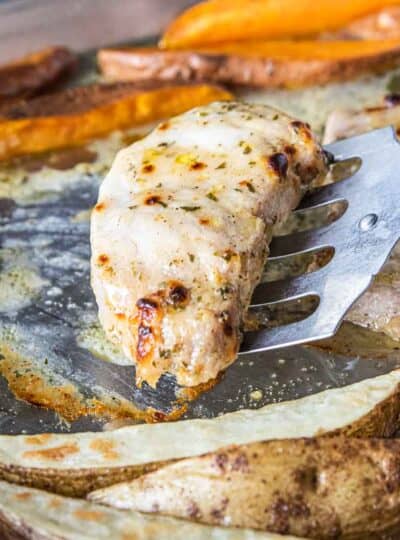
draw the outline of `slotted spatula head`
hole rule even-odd
[[[311,295],[319,298],[318,306],[311,315],[299,321],[273,328],[245,333],[240,353],[263,351],[328,338],[335,334],[341,322],[352,305],[368,287],[385,262],[400,235],[400,146],[392,127],[388,127],[326,146],[337,162],[359,157],[361,165],[357,172],[345,180],[316,189],[304,198],[299,211],[309,211],[342,201],[348,206],[343,215],[333,223],[317,229],[277,237],[272,241],[269,261],[322,248],[332,248],[334,254],[329,263],[319,270],[293,278],[259,284],[255,291],[252,300],[252,307],[299,299]]]

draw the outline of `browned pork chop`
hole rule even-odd
[[[197,108],[160,125],[147,137],[120,152],[101,187],[98,202],[92,214],[91,232],[92,254],[92,283],[99,307],[100,320],[108,336],[123,347],[124,352],[136,364],[138,381],[145,380],[154,386],[163,372],[173,373],[180,384],[191,386],[210,380],[235,360],[240,345],[242,321],[254,289],[260,279],[266,259],[273,225],[284,220],[298,203],[307,186],[326,171],[325,155],[307,125],[264,105],[224,102],[217,102],[208,106]]]

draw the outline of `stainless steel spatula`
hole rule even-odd
[[[260,284],[255,290],[252,300],[252,307],[298,299],[311,295],[319,298],[319,305],[312,314],[300,321],[269,329],[245,333],[240,353],[263,351],[327,338],[334,335],[347,312],[353,304],[368,287],[385,262],[400,235],[400,147],[392,128],[388,127],[329,145],[325,149],[333,154],[336,161],[359,158],[362,164],[357,172],[345,180],[319,188],[305,197],[298,211],[307,211],[342,201],[347,203],[347,209],[339,219],[327,226],[309,231],[296,233],[274,239],[272,243],[269,262],[295,254],[307,253],[318,248],[333,248],[334,254],[330,262],[319,270],[293,278]]]

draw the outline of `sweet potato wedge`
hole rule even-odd
[[[7,65],[0,66],[0,105],[5,102],[11,99],[16,98],[28,97],[38,93],[58,81],[61,77],[75,68],[78,62],[76,54],[64,47],[50,47],[27,56],[17,61]]]
[[[400,6],[392,6],[358,19],[333,34],[338,39],[393,39],[400,39]]]
[[[227,448],[195,458],[179,461],[133,481],[115,485],[89,495],[90,500],[122,509],[131,509],[143,512],[152,512],[199,521],[207,524],[254,528],[278,533],[302,536],[313,539],[343,538],[364,540],[374,538],[399,538],[399,536],[386,536],[385,533],[400,532],[400,440],[354,439],[335,437],[327,438],[274,440]]]
[[[96,85],[70,89],[60,93],[38,98],[9,107],[0,111],[0,160],[6,160],[18,156],[80,145],[91,139],[102,137],[113,131],[147,123],[178,114],[195,106],[218,100],[226,100],[231,98],[231,94],[215,86],[201,85],[166,85],[162,87],[151,85],[138,86],[132,83],[122,83],[111,85]]]
[[[161,50],[154,48],[101,49],[98,54],[98,63],[103,74],[110,80],[122,80],[143,81],[148,80],[171,81],[205,81],[270,88],[285,87],[298,87],[314,84],[323,84],[336,80],[346,80],[360,75],[366,72],[381,72],[400,63],[400,40],[374,41],[261,41],[224,43],[207,47],[201,47],[191,50]]]
[[[233,40],[272,39],[306,36],[326,31],[331,31],[339,28],[362,16],[367,15],[384,7],[399,4],[399,0],[337,0],[333,2],[329,0],[321,0],[317,2],[310,0],[209,0],[196,5],[188,9],[175,19],[167,28],[160,43],[163,48],[184,48]]]

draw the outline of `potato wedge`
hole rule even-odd
[[[398,95],[394,96],[387,96],[385,102],[374,107],[360,110],[347,110],[337,109],[330,114],[327,120],[323,139],[325,144],[364,133],[384,126],[393,125],[400,129],[400,101]]]
[[[21,98],[31,96],[50,86],[67,73],[71,71],[76,67],[78,62],[76,54],[64,47],[50,47],[27,56],[10,64],[0,66],[0,106],[13,98]]]
[[[334,3],[330,0],[322,0],[315,2],[308,0],[209,0],[196,5],[186,10],[171,23],[167,28],[160,43],[163,48],[184,48],[232,40],[271,39],[279,39],[300,36],[306,36],[317,33],[337,29],[360,17],[367,15],[384,7],[399,4],[399,0],[338,0]]]
[[[227,448],[199,457],[180,461],[130,482],[126,482],[90,494],[88,499],[118,508],[160,513],[216,525],[227,524],[238,527],[247,527],[285,534],[291,534],[318,539],[339,538],[366,539],[390,532],[400,532],[400,440],[333,438],[296,439],[262,442]]]
[[[132,83],[122,83],[115,85],[92,85],[87,87],[70,89],[63,92],[21,103],[0,111],[0,161],[18,156],[80,145],[92,139],[102,137],[115,130],[127,128],[151,122],[183,112],[188,109],[217,100],[226,100],[231,98],[231,94],[215,86],[203,85],[159,85],[139,86]]]
[[[289,88],[326,83],[337,80],[344,81],[361,75],[366,72],[379,73],[400,64],[400,40],[374,41],[357,41],[263,41],[222,43],[215,46],[201,47],[192,50],[162,51],[156,48],[101,49],[98,54],[98,63],[103,74],[108,79],[114,81],[122,80],[141,81],[151,80],[166,81],[204,81],[269,88],[285,87]]]
[[[83,500],[73,499],[52,495],[43,491],[25,488],[0,481],[0,535],[3,540],[10,538],[15,539],[15,533],[20,538],[28,540],[169,540],[293,540],[296,538],[255,531],[207,526],[164,517],[148,516],[132,512],[124,512],[107,508]]]
[[[7,436],[0,436],[0,478],[6,480],[69,495],[80,496],[92,490],[125,480],[129,480],[156,469],[174,460],[200,455],[233,444],[245,444],[262,440],[340,434],[354,437],[389,436],[397,429],[400,409],[400,369],[390,373],[341,388],[327,390],[298,400],[268,405],[256,410],[241,410],[211,419],[187,420],[169,423],[135,425],[103,433],[54,434]]]

